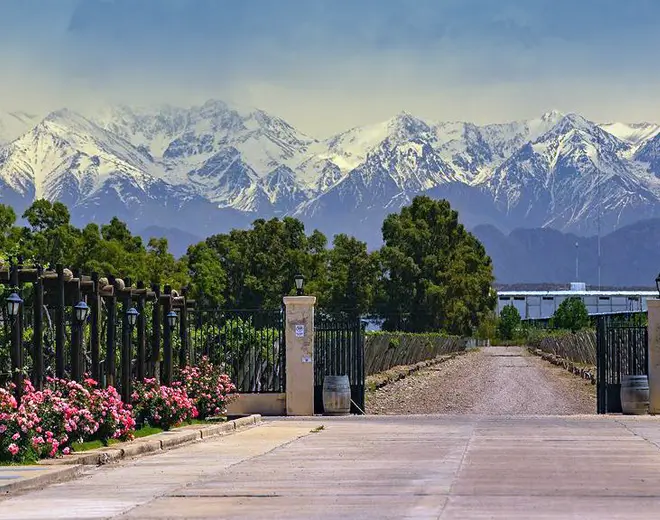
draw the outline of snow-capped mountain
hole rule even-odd
[[[550,130],[537,139],[524,145],[496,170],[484,185],[492,193],[497,206],[504,212],[514,216],[514,221],[526,222],[529,227],[547,226],[578,231],[590,230],[599,217],[604,219],[606,229],[640,215],[654,216],[659,202],[648,183],[622,155],[630,148],[628,144],[578,115],[570,114],[565,116]]]
[[[78,222],[118,215],[137,226],[170,226],[200,235],[202,231],[237,225],[258,217],[295,215],[329,233],[344,231],[377,241],[382,216],[409,202],[417,193],[449,198],[474,225],[487,221],[506,231],[514,227],[547,226],[580,233],[593,233],[600,221],[603,233],[640,219],[660,215],[660,124],[594,123],[578,115],[550,111],[535,119],[482,126],[466,122],[433,122],[402,112],[387,121],[351,129],[321,141],[302,133],[282,119],[258,109],[247,109],[212,100],[200,106],[183,108],[171,106],[144,108],[113,106],[85,115],[62,109],[40,119],[20,113],[0,115],[0,201],[22,207],[38,197],[61,200],[69,205]]]

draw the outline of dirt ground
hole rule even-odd
[[[366,410],[368,414],[458,414],[501,415],[567,415],[596,413],[595,386],[589,382],[569,373],[565,370],[528,353],[526,349],[519,347],[488,347],[473,351],[417,373],[367,394]]]

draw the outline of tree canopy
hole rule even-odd
[[[556,310],[552,318],[552,323],[555,328],[568,330],[576,332],[589,326],[589,317],[588,310],[582,299],[576,296],[572,296],[562,301]]]
[[[16,225],[16,215],[12,208],[0,204],[0,252],[4,258],[22,256],[24,261],[53,266],[58,263],[89,273],[94,272],[178,287],[187,286],[200,306],[241,309],[274,308],[281,305],[283,295],[295,293],[294,276],[301,273],[305,278],[305,293],[317,295],[318,307],[327,312],[355,316],[377,313],[386,316],[397,314],[408,316],[414,330],[469,334],[494,306],[492,263],[480,242],[459,223],[457,214],[446,201],[436,201],[426,197],[416,197],[411,205],[388,217],[383,224],[384,246],[378,251],[369,251],[365,243],[342,233],[335,236],[329,248],[327,238],[317,230],[307,233],[302,222],[292,217],[255,220],[251,227],[215,235],[189,247],[186,255],[178,259],[170,253],[166,238],[152,237],[146,242],[117,217],[102,225],[91,223],[80,229],[71,224],[69,210],[62,203],[37,200],[23,214],[24,226]]]
[[[388,216],[383,225],[383,236],[385,244],[380,253],[383,268],[381,309],[386,315],[390,313],[408,313],[417,330],[442,330],[457,334],[470,334],[486,313],[495,306],[495,295],[491,287],[494,280],[492,263],[481,243],[458,222],[458,215],[445,200],[436,201],[428,197],[421,196],[415,198],[410,206],[404,207],[400,213]]]

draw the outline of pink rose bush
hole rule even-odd
[[[0,389],[0,462],[30,463],[42,458],[51,458],[70,454],[73,443],[100,440],[105,444],[110,438],[124,441],[133,439],[137,423],[159,427],[166,430],[200,416],[203,418],[226,413],[226,406],[235,395],[236,389],[229,377],[204,358],[198,367],[187,367],[180,371],[180,380],[169,386],[159,386],[154,378],[135,384],[131,405],[123,402],[115,387],[101,388],[91,377],[79,382],[55,378],[47,379],[44,389],[39,392],[26,380],[20,404],[15,400],[13,384]]]
[[[135,390],[132,395],[135,415],[139,423],[157,427],[167,430],[172,427],[195,418],[198,414],[194,401],[189,397],[180,382],[174,382],[170,387],[158,385],[155,379],[145,379],[144,381],[135,385]]]
[[[130,406],[124,404],[119,397],[114,388],[98,389],[95,381],[88,379],[82,384],[73,381],[51,378],[47,382],[43,391],[36,391],[29,381],[25,382],[23,395],[19,406],[13,395],[12,385],[7,389],[0,389],[0,461],[21,462],[33,462],[41,458],[51,458],[71,452],[70,443],[98,439],[105,441],[111,438],[127,440],[132,438],[135,425]]]
[[[188,366],[181,370],[178,377],[188,396],[193,399],[200,419],[226,414],[228,404],[237,396],[235,387],[230,378],[210,362],[209,358],[204,355],[197,366]]]

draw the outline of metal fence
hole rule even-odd
[[[637,313],[620,313],[596,316],[597,344],[597,412],[601,414],[608,413],[621,413],[621,407],[620,392],[622,375],[648,375],[648,346],[647,313]]]
[[[328,316],[318,312],[315,317],[314,372],[314,379],[315,413],[323,413],[323,380],[326,375],[348,375],[351,387],[351,413],[363,413],[365,406],[365,379],[364,324],[357,318],[348,318],[344,319]]]
[[[235,383],[239,392],[262,393],[285,392],[285,350],[284,313],[283,309],[267,310],[243,310],[193,309],[189,311],[188,326],[188,340],[192,362],[197,362],[201,356],[208,356],[212,362],[222,366]]]

